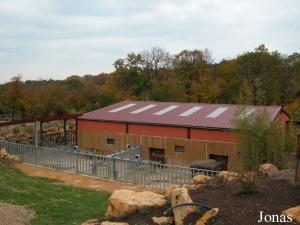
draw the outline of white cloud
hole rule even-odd
[[[112,70],[112,64],[117,58],[125,56],[129,51],[138,51],[155,46],[160,46],[174,53],[183,49],[208,48],[216,60],[229,57],[233,57],[242,52],[253,49],[261,43],[265,43],[271,50],[278,50],[284,53],[299,52],[300,46],[300,30],[299,15],[300,2],[296,0],[256,0],[248,1],[230,0],[226,1],[212,0],[188,0],[184,1],[174,0],[155,0],[143,1],[125,0],[121,1],[113,0],[109,1],[99,0],[8,0],[0,2],[0,83],[8,79],[8,77],[19,73],[24,74],[25,79],[42,77],[62,78],[71,74],[82,74],[108,72]]]

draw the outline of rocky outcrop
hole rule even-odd
[[[81,224],[82,225],[101,225],[101,222],[97,219],[90,219],[92,220],[88,220]]]
[[[102,225],[130,225],[128,223],[122,222],[113,222],[105,221],[100,224]]]
[[[267,175],[271,175],[277,172],[279,172],[278,168],[274,165],[270,163],[266,163],[261,165],[260,164],[258,171],[263,174]]]
[[[222,171],[218,173],[217,176],[218,177],[225,181],[233,181],[237,179],[238,177],[238,173],[226,171]]]
[[[168,197],[170,197],[173,190],[180,187],[179,185],[173,184],[169,186],[165,189],[165,195]]]
[[[298,223],[300,223],[300,204],[299,206],[293,207],[283,211],[282,214],[288,216],[292,218],[293,220],[294,221]]]
[[[97,219],[93,219],[86,221],[80,225],[129,225],[128,223],[122,222],[113,222],[105,221],[101,222]]]
[[[193,178],[192,180],[194,185],[203,184],[213,179],[212,177],[203,175],[198,175],[194,177]]]
[[[166,200],[164,195],[159,194],[152,192],[149,191],[137,192],[130,190],[115,190],[109,199],[108,204],[107,213],[106,211],[106,216],[115,217],[119,217],[126,214],[130,213],[134,213],[140,209],[151,207],[160,207],[166,204]]]
[[[10,166],[20,162],[21,160],[17,156],[9,154],[5,149],[1,149],[0,152],[0,164],[6,165],[10,165]]]
[[[162,225],[173,224],[174,218],[172,217],[152,217],[152,221],[157,224],[160,225]]]
[[[219,209],[217,208],[215,208],[205,213],[196,223],[196,225],[205,225],[208,221],[214,217],[219,213]]]
[[[188,193],[188,189],[186,188],[178,188],[174,189],[171,195],[171,201],[172,207],[179,204],[184,203],[191,203],[192,201]],[[189,214],[195,211],[197,207],[193,206],[179,206],[181,207],[174,208],[173,211],[175,222],[176,225],[182,225],[183,223],[184,218]]]

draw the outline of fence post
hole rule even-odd
[[[117,174],[116,163],[116,159],[114,158],[112,158],[112,170],[113,180],[116,180],[117,178]]]
[[[75,151],[74,152],[76,159],[76,173],[80,172],[79,171],[79,167],[78,163],[79,159],[79,155],[78,157],[79,152]]]
[[[38,152],[37,148],[39,147],[35,146],[34,147],[35,151],[34,149],[35,159],[35,165],[38,165],[38,154],[37,150]]]
[[[92,161],[92,174],[95,176],[97,176],[97,156],[95,156],[97,155],[93,156]]]

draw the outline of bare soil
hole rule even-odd
[[[203,203],[213,208],[220,208],[220,213],[216,218],[209,222],[209,225],[217,224],[228,225],[249,225],[260,224],[264,225],[271,224],[264,222],[258,223],[259,217],[259,212],[262,211],[266,214],[276,215],[280,215],[283,210],[299,205],[300,205],[300,187],[285,179],[271,178],[258,179],[258,192],[246,194],[236,194],[236,184],[233,183],[221,184],[217,181],[212,182],[197,190],[191,192],[191,197],[194,202]],[[199,215],[189,215],[184,224],[194,224],[199,217]],[[276,223],[277,224],[287,224],[288,223]]]
[[[219,215],[207,223],[207,225],[251,225],[260,224],[264,225],[275,224],[296,224],[294,223],[258,223],[259,215],[259,211],[264,211],[265,214],[275,214],[280,215],[282,211],[288,208],[300,205],[300,187],[295,185],[287,179],[280,179],[277,177],[262,178],[258,180],[258,192],[247,194],[236,194],[236,183],[224,183],[219,180],[215,179],[211,182],[194,191],[189,192],[193,202],[201,203],[213,208],[219,208],[220,210]],[[127,221],[130,225],[143,224],[156,225],[152,222],[151,217],[156,216],[156,217],[163,216],[163,212],[171,205],[169,204],[164,207],[156,209],[147,209],[137,213],[120,218],[114,218],[110,221]],[[189,215],[184,221],[184,225],[193,225],[203,214],[206,210],[200,210],[197,212]]]
[[[122,182],[118,182],[99,179],[88,176],[63,172],[55,170],[48,169],[24,164],[18,164],[16,167],[29,176],[41,177],[58,180],[64,182],[68,185],[100,191],[112,192],[115,190],[123,189],[127,189],[137,191],[149,190],[157,192],[163,192],[159,190],[148,189],[141,187]]]
[[[25,225],[29,224],[31,219],[33,219],[35,214],[34,211],[30,210],[31,211],[26,210],[23,206],[14,205],[2,202],[0,202],[0,225]]]

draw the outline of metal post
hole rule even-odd
[[[43,123],[41,120],[40,122],[39,134],[40,140],[40,146],[43,146],[42,140],[43,141],[42,135],[43,129]]]
[[[64,145],[65,145],[69,144],[67,142],[67,121],[68,120],[64,119]]]
[[[79,155],[78,157],[79,154],[77,146],[75,146],[73,152],[75,155],[76,161],[76,165],[75,169],[76,167],[75,172],[78,173],[79,171],[79,167],[78,163],[79,159]]]
[[[39,164],[38,163],[38,154],[37,150],[38,146],[34,146],[35,151],[34,149],[35,159],[35,165]]]
[[[38,130],[38,121],[35,121],[34,124],[34,134],[35,132],[34,145],[37,146],[39,145],[38,141],[39,143],[38,138],[39,140],[38,135],[39,137]]]

